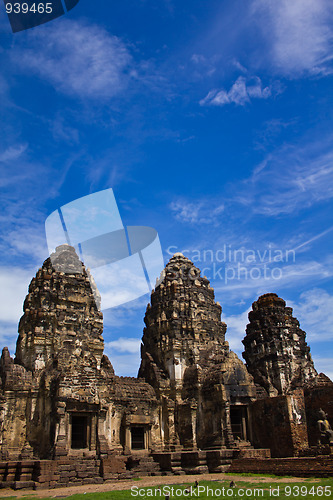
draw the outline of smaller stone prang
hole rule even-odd
[[[298,387],[302,387],[307,382],[313,379],[317,376],[310,353],[310,349],[305,340],[306,334],[300,327],[298,320],[292,316],[292,308],[286,306],[285,301],[272,292],[261,296],[252,306],[252,310],[249,314],[249,323],[246,329],[246,335],[243,341],[245,348],[243,354],[248,370],[254,378],[255,382],[266,389],[267,393],[271,396],[286,394]]]

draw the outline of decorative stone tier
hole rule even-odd
[[[252,304],[252,310],[249,314],[249,323],[246,328],[246,335],[243,341],[245,348],[243,355],[248,370],[254,378],[255,382],[266,390],[269,397],[287,393],[298,387],[302,387],[307,382],[317,376],[310,353],[310,349],[305,340],[306,333],[301,330],[297,319],[292,316],[292,308],[286,306],[285,301],[272,292],[261,296],[257,301]]]

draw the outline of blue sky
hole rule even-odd
[[[29,282],[48,255],[44,227],[46,217],[57,208],[77,198],[112,187],[125,225],[153,226],[159,234],[166,263],[174,251],[183,251],[210,278],[223,309],[222,319],[228,324],[227,341],[240,356],[249,307],[261,293],[276,292],[288,302],[304,328],[317,369],[333,377],[333,286],[332,218],[333,174],[332,86],[333,76],[332,45],[333,4],[328,0],[200,0],[133,0],[90,2],[83,0],[65,16],[34,29],[12,34],[2,5],[0,13],[0,87],[1,135],[0,150],[1,194],[0,332],[2,345],[14,352],[18,322]],[[105,349],[119,375],[136,375],[139,363],[139,347],[148,295],[105,313]],[[237,251],[237,257],[221,262],[223,249]]]

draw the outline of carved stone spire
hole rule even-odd
[[[73,356],[83,359],[87,354],[99,366],[102,358],[104,344],[102,336],[103,328],[103,317],[97,306],[87,273],[76,253],[74,248],[67,245],[61,245],[44,263],[30,283],[29,292],[24,303],[24,312],[19,325],[19,334],[16,351],[16,362],[29,370],[34,371],[44,368],[51,360],[62,366],[67,366]]]
[[[249,314],[249,323],[246,329],[246,335],[243,341],[245,348],[243,354],[248,370],[254,378],[255,382],[265,388],[270,396],[274,396],[278,394],[285,394],[297,387],[302,386],[317,375],[310,353],[310,349],[305,340],[306,334],[300,327],[298,320],[292,316],[292,308],[286,306],[285,301],[272,292],[261,296],[252,306],[252,310]]]
[[[215,302],[214,291],[206,277],[200,277],[200,270],[185,256],[177,252],[170,260],[162,274],[155,291],[152,292],[150,305],[148,304],[144,321],[146,325],[143,336],[142,357],[143,361],[140,372],[143,377],[146,352],[151,356],[159,369],[169,376],[171,380],[178,380],[182,378],[186,366],[198,363],[201,357],[201,353],[214,345],[218,346],[219,350],[224,349],[228,350],[228,345],[225,341],[226,324],[220,321],[222,309],[219,303]]]

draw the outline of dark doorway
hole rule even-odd
[[[144,427],[131,427],[131,448],[135,450],[144,449],[145,449],[145,432]]]
[[[234,438],[242,440],[247,440],[247,420],[246,407],[240,405],[231,407],[230,412],[230,416],[232,432]]]
[[[72,449],[81,449],[87,447],[87,416],[80,416],[72,415],[72,438],[71,445]]]

